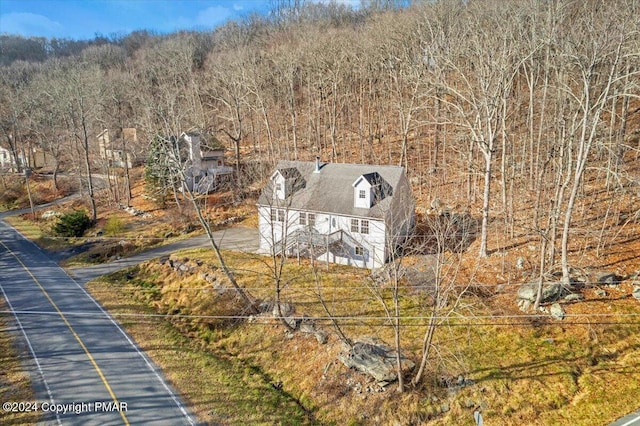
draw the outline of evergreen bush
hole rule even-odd
[[[57,223],[53,226],[53,231],[55,235],[66,237],[81,237],[86,230],[90,228],[92,224],[90,219],[84,211],[76,211],[64,215],[59,218]]]

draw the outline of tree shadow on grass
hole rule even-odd
[[[613,372],[620,374],[637,376],[640,372],[640,359],[636,359],[632,364],[623,366],[611,366],[607,364],[626,354],[640,349],[640,344],[630,346],[622,353],[609,353],[605,352],[576,357],[572,352],[565,352],[559,355],[546,357],[532,361],[476,369],[471,372],[476,383],[498,380],[517,380],[532,379],[541,380],[547,378],[568,375],[573,376],[581,374],[582,367],[590,367],[590,375],[600,371]],[[604,364],[599,368],[594,368],[601,364]]]

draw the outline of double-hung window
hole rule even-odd
[[[311,227],[315,226],[315,222],[316,216],[314,213],[310,213],[300,212],[299,215],[299,225],[307,226]]]
[[[285,220],[285,210],[281,209],[271,208],[270,211],[270,218],[272,223],[277,221],[280,222],[284,222]]]
[[[360,233],[365,234],[369,234],[369,221],[367,220],[361,220],[360,223]]]
[[[369,221],[367,220],[361,219],[363,220],[351,218],[351,228],[350,226],[351,232],[352,232],[364,234],[369,234]]]

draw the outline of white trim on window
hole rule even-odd
[[[369,221],[364,219],[360,221],[360,233],[365,234],[369,234]]]

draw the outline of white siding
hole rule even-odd
[[[297,227],[298,217],[297,212],[291,211],[283,206],[274,205],[274,206],[258,206],[259,221],[260,251],[266,253],[270,253],[274,245],[280,243],[286,236],[291,234]]]
[[[271,178],[274,192],[276,198],[280,200],[285,200],[287,195],[286,192],[286,181],[284,177],[277,171]]]
[[[258,206],[258,214],[259,224],[258,224],[260,244],[259,245],[259,249],[261,252],[268,253],[273,245],[272,231],[271,227],[270,216],[270,208],[267,206]]]
[[[329,253],[329,261],[335,263],[360,267],[375,268],[382,266],[386,260],[385,249],[385,226],[382,221],[367,219],[369,232],[367,235],[360,232],[351,232],[351,221],[352,217],[340,216],[332,216],[331,219],[335,219],[337,228],[343,231],[343,241],[346,251],[341,256],[334,253]],[[356,254],[356,247],[362,247],[362,254]],[[325,254],[318,259],[326,262],[327,255]]]
[[[370,184],[367,180],[361,177],[353,183],[354,191],[354,207],[359,208],[364,208],[369,209],[372,205],[373,192]],[[360,198],[360,191],[364,191],[364,198]]]
[[[273,189],[272,195],[265,201],[273,206],[259,205],[260,251],[270,254],[275,246],[278,252],[284,248],[290,253],[295,252],[297,247],[305,253],[312,252],[317,256],[317,260],[369,268],[382,267],[390,257],[390,252],[403,242],[413,228],[415,221],[415,206],[408,181],[404,172],[393,190],[393,200],[381,219],[346,216],[350,213],[336,214],[293,210],[286,207],[291,205],[290,194],[286,192],[291,190],[280,172],[276,171],[271,177],[270,184]],[[352,183],[353,207],[369,209],[373,205],[375,193],[368,180],[361,176]],[[304,223],[300,224],[300,213],[315,214],[314,230],[317,234],[312,237],[300,231],[309,229],[308,215]],[[360,198],[360,190],[365,190],[365,198]],[[356,225],[352,230],[352,220],[357,220]],[[363,227],[363,219],[369,225]],[[330,245],[328,253],[325,245]],[[323,238],[326,243],[322,246]],[[270,213],[273,208],[275,213]]]
[[[382,266],[387,259],[385,239],[386,233],[384,221],[310,212],[303,212],[316,214],[314,229],[321,235],[329,236],[341,230],[343,251],[335,250],[327,254],[323,253],[318,257],[318,261],[326,261],[328,256],[330,262],[361,267],[374,268]],[[285,234],[290,235],[309,226],[299,224],[300,212],[276,207],[258,206],[259,217],[260,251],[264,253],[270,253],[274,245],[282,242]],[[358,232],[351,232],[352,219],[358,219]],[[368,222],[368,233],[362,233],[362,219]],[[283,221],[278,220],[281,213],[284,213]],[[272,208],[276,220],[272,222]],[[293,240],[287,243],[293,244]]]

